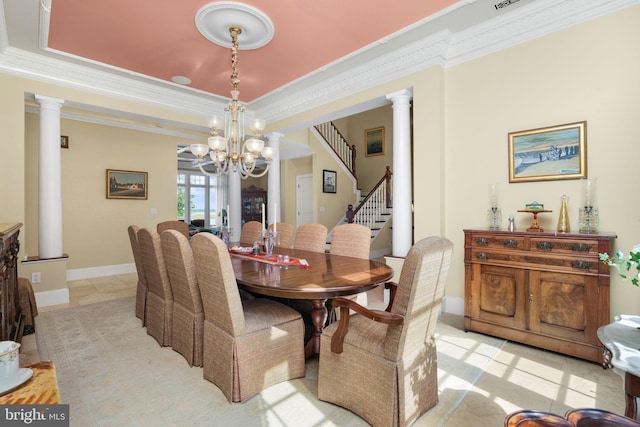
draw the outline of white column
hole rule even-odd
[[[412,191],[411,178],[412,174],[411,161],[410,101],[412,97],[412,91],[406,89],[386,95],[387,99],[393,102],[393,215],[392,242],[392,255],[396,257],[405,257],[412,245]]]
[[[40,106],[39,163],[39,254],[39,258],[57,258],[63,256],[62,241],[62,210],[61,187],[61,157],[60,134],[60,113],[64,100],[44,96],[36,95],[35,99]]]
[[[273,158],[268,173],[268,198],[269,207],[268,212],[270,213],[269,218],[269,222],[270,224],[274,222],[273,217],[277,218],[278,221],[282,222],[281,210],[282,206],[280,189],[281,187],[280,182],[281,178],[280,167],[280,160],[279,149],[280,139],[285,135],[277,132],[272,132],[266,135],[269,142],[269,146],[273,148]],[[276,206],[274,212],[274,205]]]
[[[239,171],[231,171],[228,176],[228,202],[229,206],[228,219],[231,230],[230,242],[239,242],[242,226],[242,214],[241,191],[241,177]]]

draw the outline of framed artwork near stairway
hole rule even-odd
[[[323,170],[323,193],[336,193],[336,182],[337,176],[336,171],[327,170]]]
[[[365,144],[365,156],[369,156],[384,155],[385,141],[384,127],[376,127],[378,128],[366,129],[364,136]]]

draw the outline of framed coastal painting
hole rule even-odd
[[[384,155],[385,141],[384,127],[376,127],[378,128],[367,129],[363,132],[365,132],[364,140],[365,138],[365,156],[369,156]]]
[[[337,176],[336,171],[327,170],[323,170],[323,193],[336,193],[336,182]]]
[[[148,177],[148,172],[142,172],[119,170],[107,169],[106,174],[106,195],[107,199],[117,199],[146,200],[148,197],[148,185],[147,181]]]
[[[576,179],[585,178],[587,174],[586,155],[586,121],[579,122],[508,133],[509,171],[509,183],[551,180]]]

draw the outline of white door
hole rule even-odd
[[[296,198],[297,220],[297,227],[306,223],[312,223],[314,220],[313,213],[313,178],[312,174],[296,175]]]

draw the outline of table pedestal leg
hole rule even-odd
[[[305,349],[305,355],[307,358],[320,352],[320,344],[323,327],[327,319],[328,313],[325,304],[327,300],[325,299],[312,300],[313,304],[313,308],[311,312],[311,318],[314,328],[311,338],[307,343]]]

